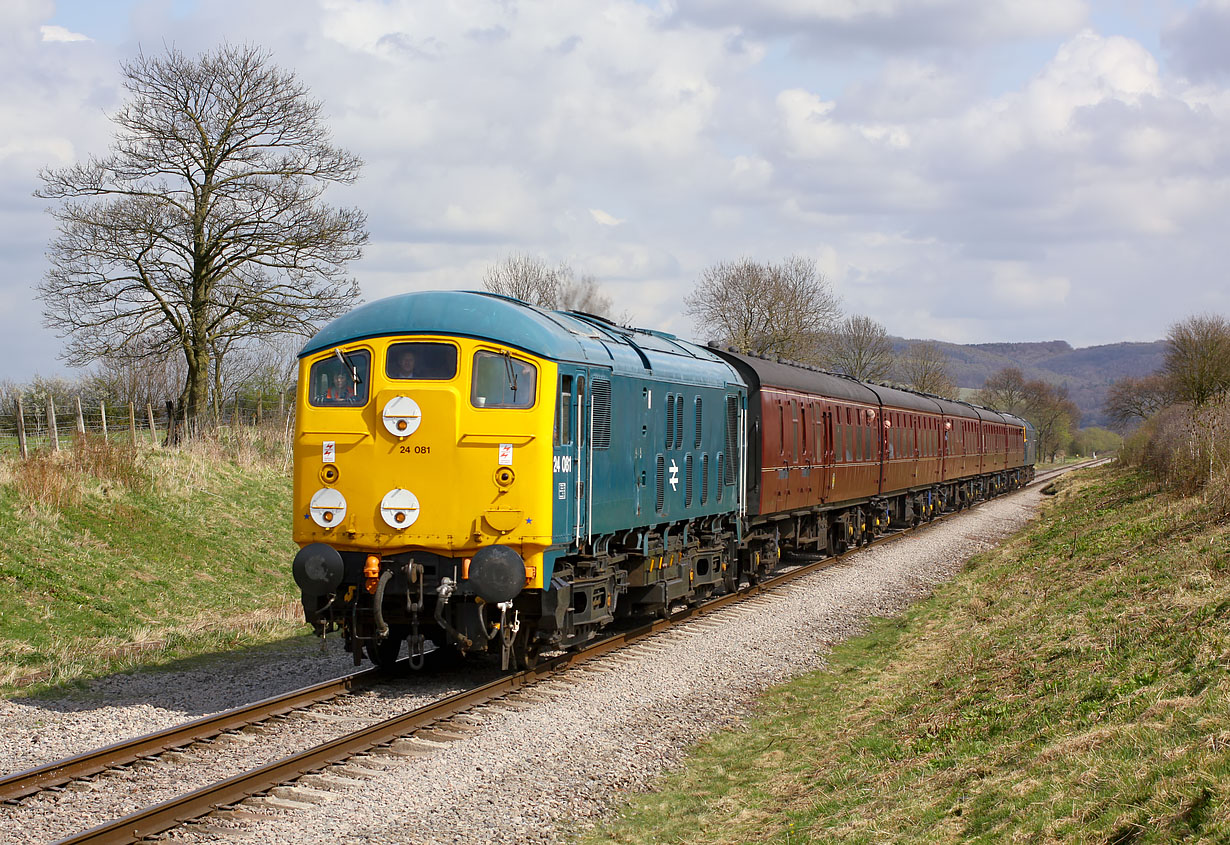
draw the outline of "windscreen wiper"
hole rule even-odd
[[[339,347],[334,347],[333,353],[350,371],[356,390],[361,381],[357,368],[346,353]]]

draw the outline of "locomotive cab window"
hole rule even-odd
[[[391,345],[386,356],[386,376],[391,379],[404,380],[451,380],[456,376],[457,370],[458,352],[456,347],[449,343],[429,342],[405,342]]]
[[[330,357],[321,359],[312,365],[309,374],[309,403],[318,407],[361,407],[367,404],[371,356],[367,350],[356,350],[344,352],[338,348]]]
[[[474,354],[471,400],[473,407],[481,408],[525,409],[533,406],[536,394],[536,368],[531,364],[516,358],[507,353],[498,353],[480,350]]]

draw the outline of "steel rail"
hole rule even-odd
[[[546,659],[540,665],[461,692],[323,744],[61,840],[54,845],[129,845],[231,806],[256,795],[375,748],[389,744],[427,726],[539,682],[543,678],[594,659],[696,617],[706,615],[753,596],[768,592],[809,574],[844,562],[845,557],[868,547],[914,535],[911,528],[902,528],[838,555],[807,563],[670,615],[667,619],[659,620],[607,637],[582,649]],[[957,516],[962,512],[956,510],[915,526],[919,529]],[[1049,476],[1095,464],[1091,461],[1042,474]],[[1005,496],[1043,482],[1039,477]]]
[[[175,726],[0,778],[0,802],[12,802],[24,797],[114,768],[264,721],[270,718],[331,699],[375,680],[380,674],[378,670],[368,669]]]

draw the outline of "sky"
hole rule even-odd
[[[260,44],[319,97],[335,142],[366,161],[357,184],[329,188],[329,202],[366,211],[371,238],[363,258],[350,267],[367,301],[411,290],[480,288],[485,269],[515,251],[568,264],[580,275],[592,275],[634,323],[700,340],[683,304],[704,267],[743,257],[771,263],[795,254],[813,259],[849,314],[868,314],[895,335],[964,343],[1063,339],[1076,346],[1161,339],[1170,324],[1196,312],[1230,313],[1226,275],[1230,207],[1230,0],[758,0],[121,0],[0,0],[0,380],[73,373],[58,359],[63,343],[45,323],[35,287],[47,270],[46,247],[55,232],[48,201],[33,197],[41,171],[105,155],[116,134],[109,117],[124,103],[120,62],[173,47],[194,56],[226,42]]]

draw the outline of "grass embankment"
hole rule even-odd
[[[685,770],[667,778],[660,793],[637,797],[609,827],[586,837],[586,842],[1056,841],[1127,842],[1230,841],[1230,524],[1201,500],[1163,494],[1143,474],[1102,468],[1059,483],[1062,489],[1038,524],[998,549],[974,560],[963,575],[899,619],[879,621],[866,636],[837,648],[827,670],[774,689],[749,725],[717,735],[702,745]]]
[[[180,449],[165,450],[88,440],[56,454],[43,453],[26,460],[0,459],[0,695],[18,689],[42,689],[89,676],[262,642],[302,630],[296,590],[288,572],[294,548],[290,540],[290,477],[283,450],[247,431]]]

